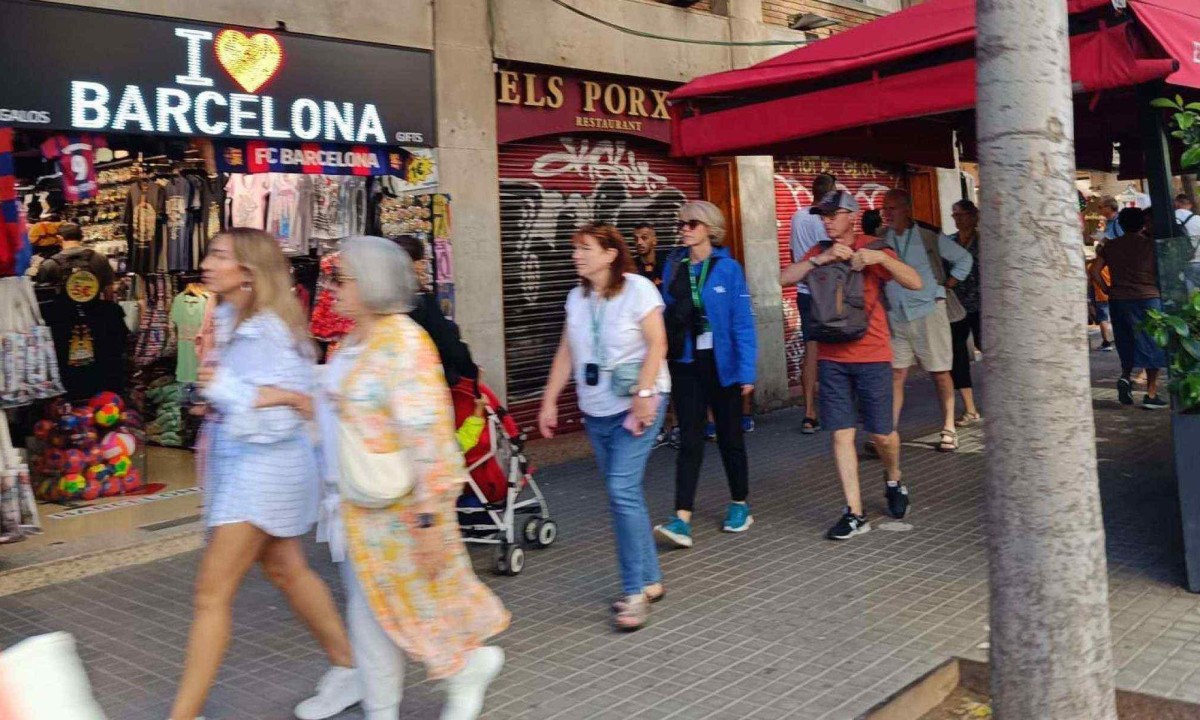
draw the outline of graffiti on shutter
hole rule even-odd
[[[591,221],[616,225],[634,250],[632,234],[636,225],[647,221],[655,227],[660,248],[677,244],[677,209],[687,200],[700,198],[700,175],[695,164],[670,158],[664,145],[613,136],[570,135],[502,145],[499,154],[504,313],[509,408],[517,422],[528,432],[534,429],[541,397],[565,317],[563,307],[568,291],[578,283],[572,260],[572,236],[578,227]],[[579,415],[573,394],[566,393],[559,406],[560,431],[578,429]]]
[[[780,264],[784,267],[792,262],[790,247],[791,219],[800,208],[810,208],[814,204],[811,189],[818,173],[831,173],[837,180],[839,189],[854,193],[863,210],[881,208],[886,191],[901,185],[899,171],[877,167],[870,164],[849,160],[820,157],[780,157],[775,159],[775,187]],[[805,346],[801,340],[799,312],[795,302],[796,290],[793,286],[784,289],[783,297],[785,345],[786,350],[789,386],[799,387]]]

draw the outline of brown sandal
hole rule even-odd
[[[958,435],[956,431],[947,429],[943,429],[941,432],[940,442],[936,449],[940,452],[955,452],[958,448]]]

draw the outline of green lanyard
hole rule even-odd
[[[605,355],[601,337],[601,330],[603,323],[604,314],[607,306],[607,300],[602,300],[590,303],[591,309],[591,323],[593,346],[593,354],[596,364],[603,367],[605,360]]]
[[[901,262],[908,263],[907,254],[909,248],[911,244],[912,236],[915,229],[915,225],[909,228],[905,236],[905,243],[902,249],[899,246],[899,238],[897,238],[897,249],[900,250],[900,258]]]
[[[711,259],[708,259],[703,262],[698,283],[696,276],[692,272],[690,266],[687,268],[694,308],[699,311],[704,319],[704,328],[705,332],[709,331],[710,325],[704,313],[704,305],[702,296],[702,292],[708,275]]]

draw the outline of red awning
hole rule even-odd
[[[699,78],[673,92],[673,152],[685,156],[794,152],[845,154],[861,158],[941,165],[952,165],[951,136],[957,131],[960,138],[973,133],[975,0],[933,0],[746,69]],[[1200,0],[1130,0],[1140,21],[1152,29],[1148,39],[1142,27],[1114,14],[1110,0],[1067,0],[1075,24],[1082,29],[1071,37],[1071,67],[1075,93],[1113,92],[1166,77],[1174,82],[1191,77],[1180,70],[1182,44],[1168,45],[1142,16],[1155,15],[1154,22],[1165,30],[1185,26],[1182,21],[1200,22]],[[1090,158],[1103,157],[1113,137],[1089,131]],[[1082,121],[1105,119],[1080,107]],[[861,48],[877,48],[865,56]],[[1183,3],[1196,6],[1182,11]]]
[[[1165,53],[1179,62],[1179,69],[1165,79],[1168,83],[1191,88],[1200,88],[1200,0],[1136,0],[1129,4],[1141,24],[1146,27]]]

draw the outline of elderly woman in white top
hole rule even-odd
[[[199,385],[207,407],[205,435],[210,442],[205,470],[205,521],[211,532],[196,579],[195,608],[184,671],[170,717],[174,720],[192,720],[200,714],[231,636],[232,602],[247,572],[258,562],[323,647],[334,669],[328,675],[335,680],[340,675],[350,681],[323,680],[317,697],[296,709],[301,720],[331,717],[359,700],[348,637],[327,586],[308,565],[299,539],[315,522],[319,490],[314,447],[304,424],[312,409],[314,351],[308,341],[302,308],[292,294],[287,264],[273,236],[259,230],[235,227],[216,235],[201,266],[205,285],[219,296],[216,361],[201,368]]]

